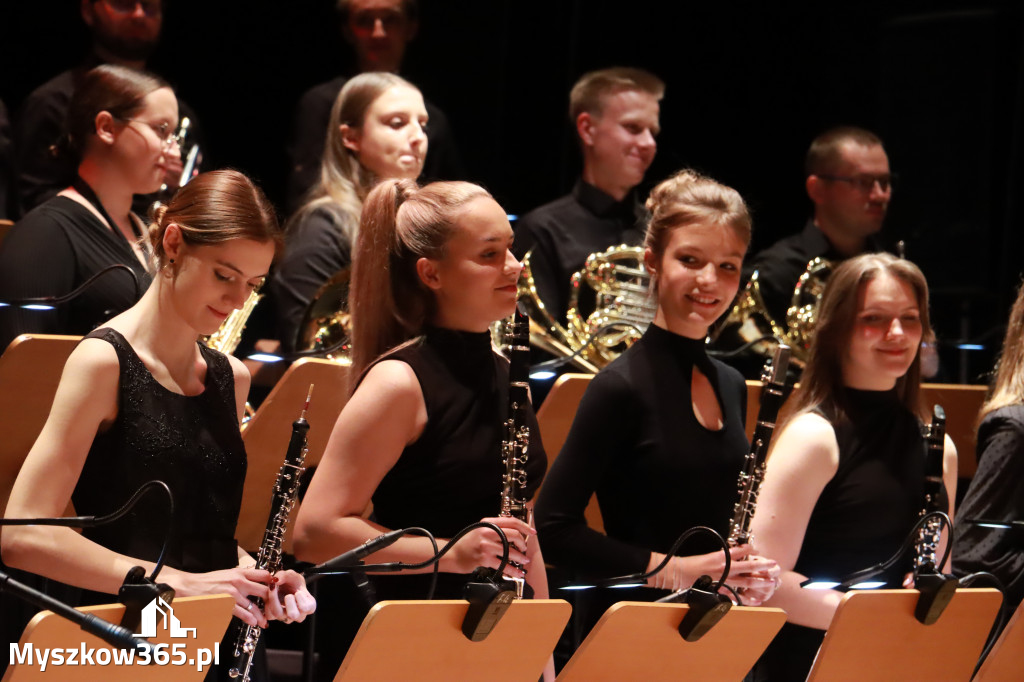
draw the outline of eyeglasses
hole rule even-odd
[[[126,14],[133,13],[140,5],[145,16],[150,17],[154,17],[161,14],[162,6],[161,0],[103,0],[109,7],[116,12]]]
[[[888,192],[891,188],[897,176],[890,174],[873,175],[869,174],[861,174],[854,176],[842,176],[823,174],[816,174],[816,177],[829,181],[845,182],[865,193],[869,193],[873,190],[876,182],[882,192]]]
[[[156,135],[165,149],[168,149],[176,144],[180,144],[184,137],[184,132],[179,129],[172,129],[171,125],[167,123],[156,124],[138,119],[116,117],[120,120],[127,123],[139,123],[148,126]]]

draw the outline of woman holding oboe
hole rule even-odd
[[[526,581],[539,599],[548,596],[544,563],[532,528],[518,518],[498,516],[503,471],[501,448],[509,382],[509,364],[492,350],[489,325],[514,313],[521,265],[511,253],[512,231],[505,212],[483,188],[466,182],[441,182],[419,187],[411,180],[385,180],[372,190],[365,201],[356,247],[351,298],[353,321],[353,394],[340,415],[297,518],[295,554],[303,560],[322,562],[388,530],[419,526],[431,531],[441,544],[472,522],[484,520],[504,528],[511,545],[510,560],[526,568]],[[500,539],[490,529],[474,529],[441,559],[438,597],[459,598],[468,574],[479,566],[497,568],[502,550]],[[376,595],[381,598],[426,598],[430,575],[375,576]],[[426,537],[408,536],[368,557],[368,562],[422,562],[434,553]],[[525,498],[531,498],[546,470],[546,459],[531,409],[527,417],[531,428]],[[509,564],[505,574],[520,578],[525,572]],[[374,513],[366,519],[362,514],[372,500]]]
[[[809,360],[791,404],[792,414],[774,441],[753,526],[760,547],[778,560],[783,570],[781,587],[767,604],[785,609],[789,620],[754,669],[756,680],[804,680],[843,593],[836,590],[801,590],[800,583],[809,577],[840,579],[888,559],[904,544],[924,505],[924,449],[920,397],[921,340],[929,332],[927,284],[920,270],[911,262],[883,253],[862,255],[843,262],[830,277],[820,305]],[[947,499],[954,500],[957,470],[955,449],[947,436],[943,461],[943,477]],[[910,556],[907,561],[879,577],[891,586],[909,584]]]
[[[217,171],[199,175],[175,195],[168,206],[157,208],[148,236],[159,271],[141,301],[85,337],[68,358],[49,417],[20,472],[5,512],[8,518],[60,517],[71,501],[79,515],[106,515],[121,506],[148,480],[163,480],[173,493],[174,515],[168,518],[166,500],[151,492],[123,520],[79,534],[70,529],[44,526],[7,527],[2,534],[3,561],[8,565],[106,595],[115,594],[133,565],[151,572],[169,533],[165,567],[157,578],[183,596],[226,593],[235,598],[234,616],[246,624],[265,627],[269,619],[300,621],[316,607],[301,576],[289,570],[273,575],[252,568],[256,561],[237,546],[234,536],[247,466],[239,425],[249,386],[249,373],[239,361],[204,347],[197,338],[212,333],[264,280],[281,239],[276,217],[264,195],[247,177],[235,171]],[[266,608],[261,611],[252,600],[262,598]],[[91,600],[110,601],[109,595]]]
[[[552,466],[537,505],[538,530],[551,563],[572,570],[584,580],[645,572],[660,563],[679,535],[697,525],[710,526],[726,538],[737,494],[737,480],[749,447],[745,434],[746,390],[742,375],[704,352],[709,326],[729,308],[739,288],[741,264],[750,239],[751,219],[744,201],[735,190],[691,171],[683,171],[657,185],[646,202],[650,217],[645,243],[645,260],[658,306],[654,320],[642,338],[594,378],[583,397],[562,451]],[[648,585],[665,590],[687,589],[704,573],[718,579],[726,560],[719,544],[706,537],[694,537],[680,549],[663,570],[648,579]],[[758,604],[774,592],[778,568],[750,545],[731,549],[732,564],[727,584],[743,589],[743,603]],[[588,527],[583,513],[596,491],[606,531],[605,535]],[[596,620],[596,613],[582,616],[585,623]]]

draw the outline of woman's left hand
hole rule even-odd
[[[291,570],[274,573],[275,582],[271,585],[270,596],[265,605],[264,613],[268,620],[279,620],[286,623],[295,622],[302,622],[306,616],[314,612],[316,607],[316,602],[313,596],[307,590],[303,576]]]

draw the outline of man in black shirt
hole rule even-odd
[[[158,45],[162,24],[162,0],[83,0],[80,5],[81,17],[92,33],[93,44],[90,52],[81,65],[58,75],[32,92],[23,104],[16,122],[14,139],[17,167],[16,187],[19,213],[24,214],[69,185],[74,177],[76,163],[68,158],[53,154],[51,150],[65,131],[65,120],[69,104],[76,85],[82,74],[100,64],[115,64],[141,70]],[[165,178],[169,191],[176,189],[182,170],[180,156],[168,155],[168,166]],[[195,115],[179,99],[179,110],[195,124]],[[135,203],[136,211],[144,211],[152,201],[151,197]]]
[[[571,194],[535,209],[521,218],[516,227],[515,253],[520,259],[531,250],[530,264],[539,296],[553,317],[564,324],[571,275],[581,269],[588,255],[619,244],[640,245],[644,237],[643,209],[632,191],[642,180],[656,153],[656,137],[659,131],[659,104],[664,92],[664,82],[646,71],[629,68],[611,68],[585,74],[574,86],[570,94],[570,118],[579,136],[583,157],[583,171]]]
[[[406,48],[416,35],[418,28],[418,0],[338,0],[343,36],[355,52],[359,73],[374,71],[399,72]],[[342,76],[315,86],[304,93],[296,106],[290,139],[287,150],[290,166],[286,203],[289,214],[299,208],[306,193],[318,181],[331,107],[348,78]],[[427,130],[429,151],[424,164],[422,178],[427,181],[464,179],[464,171],[446,115],[429,101],[425,101],[429,119]]]
[[[877,235],[882,226],[892,191],[892,177],[887,156],[880,138],[870,131],[853,127],[838,127],[824,132],[813,141],[808,151],[805,164],[807,193],[814,205],[814,214],[800,233],[783,239],[761,252],[746,267],[747,275],[757,270],[760,291],[768,311],[779,325],[785,326],[786,314],[798,280],[811,260],[820,257],[837,262],[861,253],[882,251]]]

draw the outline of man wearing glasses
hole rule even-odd
[[[22,215],[69,185],[75,171],[74,162],[53,156],[50,150],[64,132],[64,124],[70,100],[79,77],[93,67],[105,63],[116,64],[142,70],[159,43],[162,21],[162,0],[81,0],[80,12],[93,37],[91,51],[78,67],[61,73],[32,92],[23,105],[16,122],[14,143],[17,160],[16,196],[17,212]],[[170,191],[176,190],[182,170],[180,158],[171,156],[165,178]],[[190,135],[195,131],[195,115],[188,106],[179,101],[181,117],[188,116],[193,123]],[[140,215],[144,215],[153,198],[138,198],[135,208]]]
[[[786,314],[798,280],[811,260],[820,257],[837,262],[861,253],[882,251],[876,236],[882,226],[892,193],[892,177],[887,156],[880,138],[869,130],[853,127],[837,127],[824,132],[813,141],[807,153],[805,164],[807,193],[814,205],[814,213],[801,233],[784,238],[757,255],[745,269],[747,274],[757,269],[760,289],[766,307],[777,323],[785,326]]]

